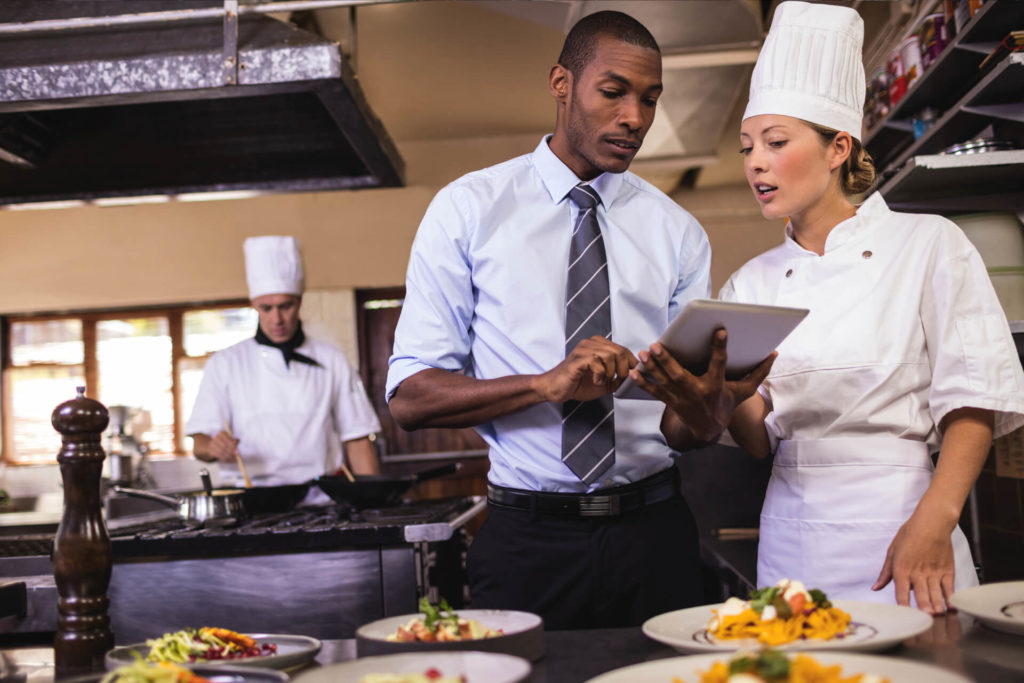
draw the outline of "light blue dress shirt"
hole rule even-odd
[[[546,137],[534,152],[461,177],[438,192],[419,226],[408,265],[405,301],[396,332],[387,381],[388,401],[404,379],[430,367],[459,372],[482,379],[546,372],[565,359],[565,297],[570,237],[577,210],[567,195],[580,179],[550,151]],[[636,353],[656,340],[687,301],[709,296],[710,245],[700,224],[669,197],[632,173],[603,174],[590,183],[601,197],[598,218],[606,247],[612,303],[612,340]],[[561,404],[542,403],[476,427],[490,447],[490,483],[527,490],[582,493],[588,489],[561,461]],[[591,490],[634,482],[668,467],[672,453],[659,430],[664,405],[660,401],[615,399],[616,463]]]

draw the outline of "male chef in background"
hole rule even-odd
[[[373,474],[379,471],[375,447],[369,437],[381,428],[361,381],[341,350],[329,343],[305,337],[299,316],[303,290],[303,271],[297,239],[286,236],[263,236],[246,239],[244,247],[250,301],[260,321],[255,336],[217,352],[207,361],[195,405],[187,426],[197,459],[218,462],[222,476],[243,483],[236,459],[239,453],[252,483],[267,485],[301,483],[337,469],[342,456],[354,474]]]

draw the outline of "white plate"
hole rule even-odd
[[[977,619],[987,626],[1000,631],[1017,635],[1024,635],[1024,581],[1014,581],[1012,582],[991,583],[965,589],[954,593],[950,599],[950,604],[957,609]]]
[[[892,683],[969,683],[970,679],[934,665],[889,657],[830,652],[807,652],[823,665],[840,664],[844,676],[862,673],[870,673],[889,678]],[[674,677],[679,677],[686,683],[700,683],[700,672],[709,670],[716,661],[727,661],[732,655],[728,653],[685,656],[656,660],[618,669],[591,679],[585,683],[670,683]]]
[[[841,649],[848,650],[882,650],[896,645],[927,630],[933,623],[932,617],[925,612],[908,607],[886,604],[854,601],[834,600],[834,605],[850,614],[853,634],[827,641],[810,639],[777,646],[776,649],[797,650]],[[712,639],[706,628],[714,608],[721,608],[719,604],[683,609],[653,617],[644,623],[642,629],[646,636],[685,652],[733,651],[758,647],[757,643],[749,639],[724,641]]]
[[[196,664],[188,667],[197,675],[207,679],[214,683],[288,683],[289,679],[288,675],[276,670],[255,667],[223,666],[213,666],[206,664]],[[95,673],[65,680],[61,683],[100,683],[106,673]]]
[[[389,617],[362,626],[356,631],[357,651],[359,656],[412,652],[441,651],[460,651],[469,650],[510,654],[533,661],[541,658],[544,654],[543,631],[543,622],[540,616],[527,612],[503,610],[480,610],[466,609],[455,612],[461,618],[475,620],[487,628],[504,631],[502,636],[472,640],[437,642],[402,642],[390,641],[386,638],[414,618],[423,618],[421,613]]]
[[[259,667],[278,669],[287,669],[303,665],[313,660],[319,652],[322,645],[319,640],[307,636],[279,634],[247,634],[259,644],[270,643],[278,645],[275,655],[182,664],[187,667],[234,666]],[[108,670],[134,662],[133,652],[138,652],[144,659],[151,648],[144,643],[115,647],[105,655],[105,665]]]
[[[528,680],[531,673],[531,664],[524,659],[506,654],[467,651],[463,652],[426,652],[406,653],[360,658],[355,660],[309,670],[294,678],[294,683],[358,683],[361,677],[373,673],[421,673],[430,668],[435,668],[446,676],[464,676],[466,683],[521,683]]]

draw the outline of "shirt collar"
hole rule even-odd
[[[857,209],[855,215],[839,223],[829,232],[825,246],[825,253],[838,249],[859,233],[865,226],[887,214],[890,210],[879,192],[874,192]],[[807,251],[797,243],[793,236],[792,225],[788,221],[785,229],[787,245],[800,251]]]
[[[581,182],[571,169],[552,152],[549,146],[551,135],[547,135],[539,143],[533,154],[533,163],[554,203],[558,203],[565,199],[572,188]],[[618,194],[623,182],[623,173],[603,173],[589,183],[598,194],[605,209],[609,209]]]

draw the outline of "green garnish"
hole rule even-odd
[[[427,597],[425,596],[419,600],[419,611],[424,614],[424,626],[428,629],[436,631],[441,624],[447,622],[457,626],[458,622],[458,616],[444,598],[441,598],[437,606],[431,605]]]
[[[827,598],[826,594],[822,591],[818,589],[810,589],[809,592],[813,603],[819,608],[828,609],[833,605],[831,603]]]
[[[746,655],[732,660],[729,665],[729,675],[754,672],[767,681],[778,680],[784,680],[789,676],[790,664],[786,655],[779,651],[770,649],[765,649],[755,657]]]
[[[751,607],[756,613],[760,614],[766,606],[774,603],[776,597],[782,593],[778,587],[766,587],[768,588],[757,589],[753,590],[750,594]]]

